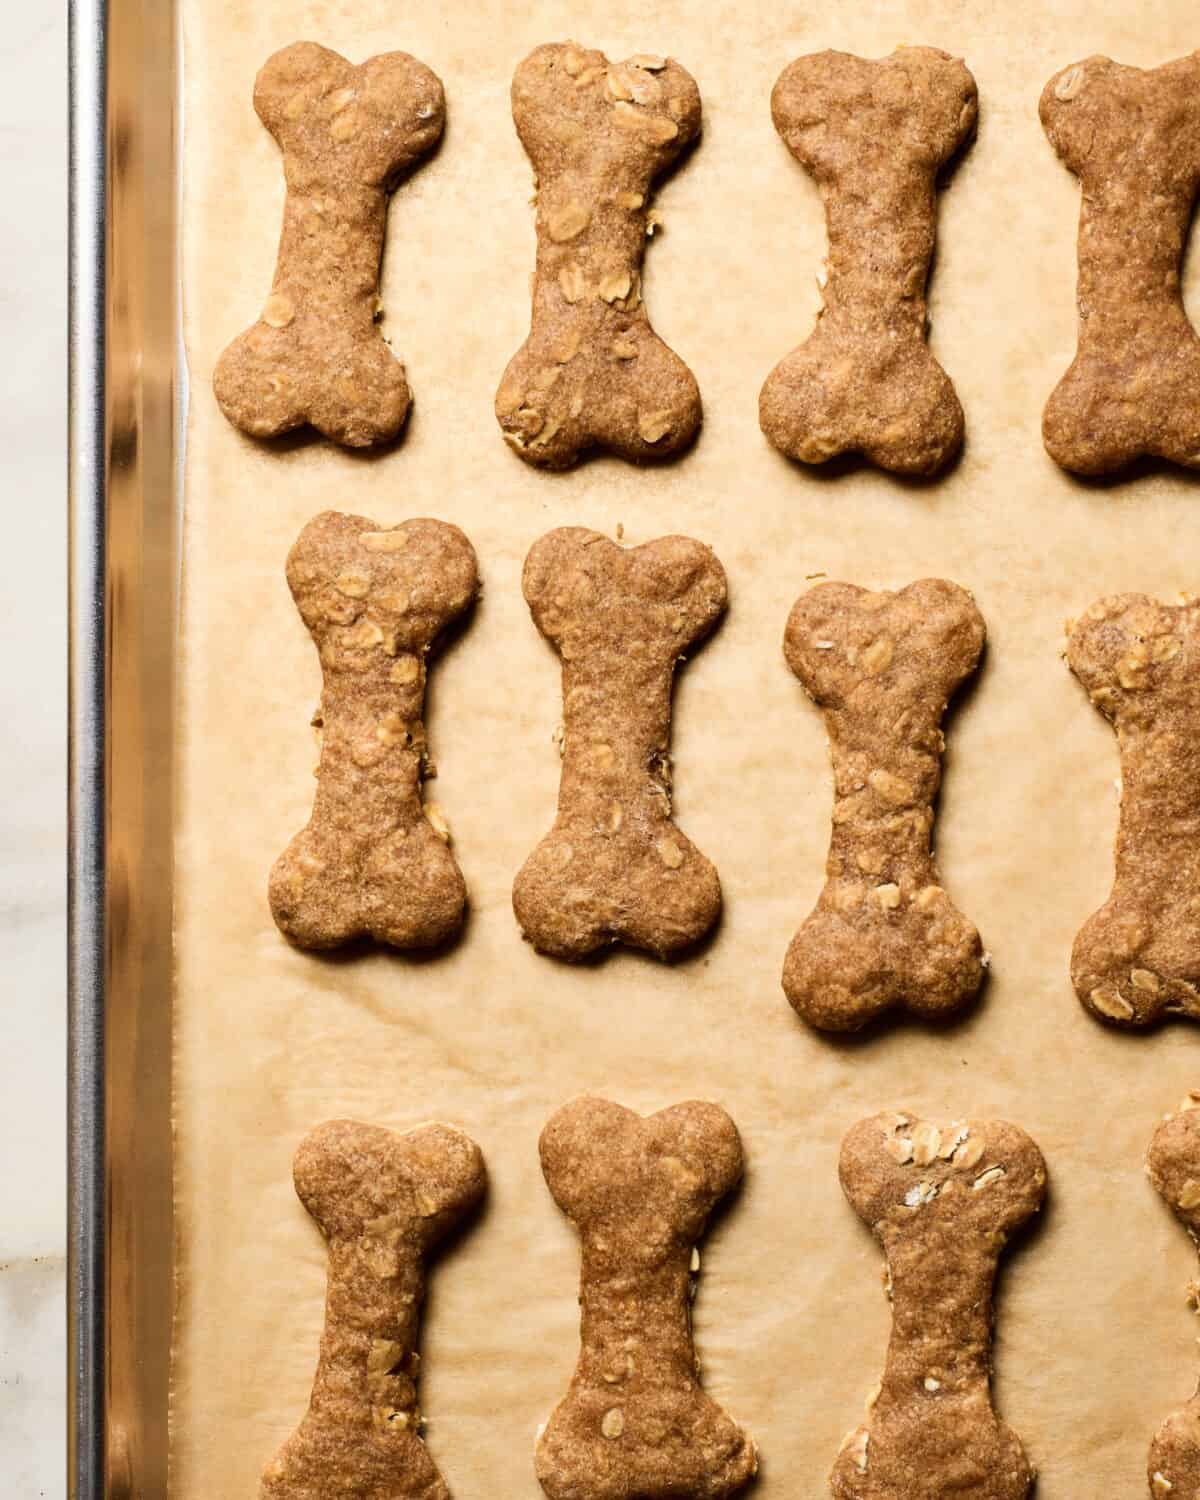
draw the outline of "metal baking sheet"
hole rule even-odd
[[[576,1248],[537,1174],[536,1130],[558,1102],[587,1087],[647,1110],[690,1093],[720,1098],[741,1125],[751,1170],[705,1252],[696,1328],[708,1389],[752,1431],[764,1452],[759,1494],[824,1493],[831,1458],[880,1370],[888,1323],[871,1244],[838,1193],[836,1145],[853,1119],[881,1107],[1009,1116],[1047,1152],[1052,1187],[1044,1224],[1002,1271],[996,1399],[1040,1468],[1039,1500],[1141,1492],[1149,1436],[1194,1385],[1194,1331],[1182,1302],[1192,1250],[1141,1178],[1141,1158],[1157,1117],[1198,1081],[1194,1035],[1181,1026],[1127,1039],[1084,1017],[1066,978],[1071,936],[1108,889],[1117,760],[1111,736],[1058,660],[1062,621],[1102,593],[1130,587],[1169,597],[1200,579],[1195,478],[1154,468],[1123,484],[1084,485],[1058,472],[1040,449],[1039,409],[1072,354],[1076,186],[1040,133],[1036,97],[1053,70],[1096,50],[1149,67],[1196,45],[1189,7],[992,6],[933,0],[786,13],[771,4],[550,5],[337,3],[333,0],[183,1],[180,68],[169,6],[75,4],[72,1101],[74,1494],[166,1494],[169,1377],[175,1497],[245,1495],[306,1402],[321,1320],[324,1250],[289,1186],[290,1155],[304,1129],[335,1113],[401,1126],[441,1113],[479,1138],[493,1174],[489,1211],[434,1276],[424,1393],[432,1451],[459,1500],[497,1492],[537,1500],[531,1445],[574,1360]],[[973,588],[991,631],[984,671],[953,717],[937,845],[950,894],[981,927],[995,966],[980,1010],[949,1033],[901,1027],[862,1043],[829,1043],[795,1023],[777,986],[783,948],[820,887],[830,799],[822,729],[778,652],[787,606],[815,572],[884,586],[939,573]],[[340,964],[292,953],[276,937],[262,894],[268,863],[307,813],[316,664],[281,578],[285,549],[312,512],[331,504],[388,522],[430,513],[463,525],[480,551],[484,604],[433,677],[430,724],[439,782],[474,905],[464,942],[433,965],[375,955]],[[675,741],[680,822],[723,873],[728,910],[713,945],[672,970],[626,955],[577,971],[540,959],[518,941],[507,898],[513,872],[550,820],[556,777],[557,672],[519,597],[520,559],[542,530],[582,522],[635,542],[676,529],[712,542],[731,576],[730,615],[680,678]],[[758,435],[754,403],[765,372],[810,328],[824,243],[818,195],[770,129],[768,91],[787,60],[827,45],[878,57],[905,40],[964,54],[981,87],[981,132],[941,198],[932,345],[958,386],[969,424],[964,460],[937,485],[907,486],[865,469],[814,475],[779,460]],[[499,371],[524,336],[533,241],[528,170],[507,114],[511,69],[536,42],[570,36],[621,55],[670,50],[697,76],[707,121],[702,143],[659,194],[667,228],[647,257],[647,299],[656,327],[695,369],[707,407],[701,442],[679,464],[642,472],[602,459],[559,479],[531,473],[503,448],[489,408]],[[277,151],[249,107],[254,72],[272,49],[306,35],[357,59],[398,45],[432,65],[448,86],[447,141],[393,201],[382,290],[417,398],[409,433],[387,456],[363,459],[302,439],[265,451],[223,424],[207,384],[219,348],[254,317],[270,279],[282,187]],[[182,454],[182,336],[194,392]],[[177,1048],[174,1118],[167,1089],[173,1026]],[[181,269],[171,234],[182,184]],[[1186,289],[1197,308],[1194,243]]]
[[[182,410],[175,241],[177,164],[176,17],[171,0],[74,0],[71,6],[70,769],[68,1490],[73,1500],[166,1495],[168,1367],[173,1292],[170,1091],[172,818],[178,529],[177,432]]]

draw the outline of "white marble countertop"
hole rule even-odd
[[[0,234],[0,342],[6,354],[7,376],[0,412],[0,450],[4,453],[6,543],[0,551],[0,638],[6,650],[0,695],[0,933],[3,1045],[0,1049],[0,1132],[4,1193],[0,1222],[0,1464],[6,1496],[19,1500],[65,1495],[65,907],[67,128],[67,36],[65,4],[8,6],[0,44],[0,141],[7,205]]]

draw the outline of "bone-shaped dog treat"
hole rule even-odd
[[[1180,272],[1190,219],[1200,184],[1200,51],[1147,72],[1096,55],[1061,71],[1047,84],[1040,101],[1041,122],[1058,155],[1081,180],[1082,198],[1078,246],[1078,346],[1075,360],[1044,408],[1043,435],[1047,451],[1061,467],[1083,474],[1107,474],[1148,453],[1191,467],[1200,466],[1200,341],[1184,310]]]
[[[587,448],[605,448],[631,460],[648,460],[676,453],[693,439],[701,418],[700,397],[692,372],[652,330],[642,299],[641,269],[646,241],[657,221],[646,207],[652,184],[699,133],[702,107],[694,79],[674,61],[642,54],[613,65],[602,54],[569,44],[540,46],[517,68],[512,87],[513,121],[537,177],[537,243],[531,334],[505,370],[494,405],[506,441],[529,463],[557,470],[571,465]]]
[[[826,884],[816,905],[791,942],[784,966],[782,987],[801,1017],[823,1029],[853,1031],[896,1005],[926,1018],[944,1016],[965,1004],[981,985],[983,970],[979,934],[950,903],[932,857],[931,837],[944,741],[941,724],[950,696],[977,665],[985,638],[985,624],[969,593],[953,583],[937,579],[915,582],[897,593],[873,593],[842,582],[821,584],[800,597],[789,616],[783,647],[788,664],[824,714],[833,766],[834,804]]]
[[[383,530],[366,518],[326,511],[306,526],[288,556],[287,577],[295,602],[319,652],[324,682],[318,721],[324,728],[312,818],[275,864],[270,876],[269,900],[276,923],[289,940],[302,948],[332,948],[364,935],[399,948],[435,947],[459,930],[464,912],[466,887],[447,845],[448,831],[436,808],[422,806],[421,782],[428,773],[423,713],[427,654],[445,627],[468,608],[479,590],[475,554],[465,535],[455,526],[424,518]]]
[[[534,621],[562,658],[563,758],[556,822],[517,875],[513,891],[514,910],[524,935],[542,952],[575,960],[620,941],[666,958],[697,943],[720,914],[721,896],[717,871],[672,822],[669,744],[673,671],[683,652],[707,635],[726,604],[726,578],[711,549],[684,536],[670,536],[627,550],[584,528],[561,528],[546,534],[530,549],[522,584]]]
[[[964,63],[930,47],[906,47],[879,61],[831,51],[799,58],[783,71],[772,93],[773,123],[794,156],[816,178],[824,202],[829,244],[822,306],[814,334],[773,369],[760,394],[760,424],[779,451],[806,464],[819,464],[842,452],[858,452],[882,468],[904,474],[931,475],[953,458],[963,442],[963,413],[954,388],[926,344],[926,282],[935,241],[937,173],[972,134],[977,116],[977,85]]]
[[[1046,1169],[1039,1149],[1023,1130],[1001,1121],[966,1121],[940,1126],[903,1114],[884,1113],[857,1123],[846,1135],[840,1155],[840,1179],[849,1202],[885,1250],[893,1323],[884,1372],[863,1424],[846,1436],[831,1474],[832,1492],[839,1500],[1025,1500],[1035,1475],[1015,1433],[996,1418],[990,1396],[993,1285],[998,1259],[1009,1236],[1041,1207]]]
[[[1142,595],[1126,594],[1098,600],[1069,630],[1066,658],[1095,705],[1117,731],[1121,760],[1121,797],[1112,894],[1077,934],[1071,961],[1072,981],[1083,1005],[1106,1020],[1133,1027],[1148,1025],[1169,1013],[1200,1018],[1200,902],[1196,874],[1197,840],[1200,828],[1200,601],[1168,606]]]
[[[317,1127],[301,1142],[293,1162],[296,1192],[328,1242],[328,1281],[324,1328],[308,1412],[264,1471],[259,1500],[315,1500],[319,1497],[352,1496],[361,1500],[448,1500],[448,1491],[421,1438],[417,1390],[418,1338],[427,1253],[462,1221],[483,1195],[486,1178],[480,1151],[465,1134],[441,1124],[428,1124],[403,1135],[366,1124],[338,1119]]]
[[[1183,1101],[1180,1111],[1168,1117],[1155,1131],[1147,1156],[1146,1170],[1155,1189],[1165,1199],[1196,1243],[1200,1243],[1200,1094],[1194,1092]],[[1186,1500],[1200,1493],[1200,1390],[1162,1423],[1151,1444],[1148,1461],[1149,1488],[1153,1500]],[[1195,1283],[1189,1288],[1189,1304],[1197,1308],[1200,1291]]]
[[[757,1470],[754,1442],[700,1389],[690,1318],[691,1273],[700,1265],[695,1247],[713,1207],[740,1179],[744,1165],[735,1123],[717,1105],[689,1100],[644,1118],[602,1098],[581,1098],[563,1107],[548,1123],[539,1142],[543,1173],[555,1201],[573,1223],[581,1239],[581,1351],[571,1385],[537,1442],[536,1473],[550,1500],[721,1500],[743,1486]]]
[[[389,195],[398,178],[431,150],[442,134],[444,115],[443,85],[426,66],[403,52],[381,54],[356,67],[334,52],[311,43],[298,43],[274,54],[259,73],[253,94],[256,112],[282,148],[287,192],[274,282],[258,321],[225,349],[214,372],[214,391],[223,412],[234,425],[254,437],[275,437],[307,423],[338,443],[358,448],[393,438],[404,424],[411,397],[403,369],[378,332],[379,276]]]

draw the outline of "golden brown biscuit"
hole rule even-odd
[[[825,716],[834,776],[833,824],[824,886],[816,907],[796,933],[785,960],[782,987],[802,1018],[826,1030],[856,1030],[895,1006],[929,1019],[959,1010],[977,993],[983,978],[983,961],[978,930],[950,903],[933,859],[931,841],[944,741],[941,725],[950,697],[977,666],[985,638],[985,624],[969,593],[949,581],[926,578],[899,591],[872,593],[849,584],[826,582],[801,595],[789,618],[784,640],[785,659]]]
[[[712,550],[689,537],[669,536],[628,550],[585,528],[560,528],[539,539],[526,558],[522,585],[536,625],[562,658],[563,760],[556,821],[515,878],[512,904],[522,932],[542,953],[577,960],[618,941],[668,958],[694,945],[712,928],[721,908],[718,872],[671,821],[670,723],[673,672],[682,654],[708,634],[726,606],[726,578]]]
[[[317,1127],[299,1144],[294,1165],[296,1192],[328,1242],[329,1262],[325,1323],[308,1412],[264,1471],[259,1500],[329,1500],[335,1496],[366,1500],[448,1500],[448,1491],[421,1438],[417,1388],[419,1329],[427,1253],[463,1221],[483,1196],[486,1179],[480,1150],[466,1135],[445,1125],[429,1124],[402,1135],[369,1125],[339,1119]]]
[[[449,832],[438,808],[422,803],[421,787],[429,768],[422,718],[428,653],[448,624],[471,606],[479,587],[475,554],[465,535],[454,525],[422,518],[385,530],[366,518],[331,512],[320,514],[304,528],[288,556],[287,577],[295,602],[319,652],[324,682],[317,723],[324,727],[312,818],[272,867],[269,889],[271,911],[282,933],[298,947],[326,950],[364,935],[397,948],[435,947],[458,931],[467,899],[462,875],[448,848]]]
[[[952,383],[927,348],[926,282],[935,242],[937,173],[973,133],[977,115],[976,82],[963,62],[931,47],[901,47],[888,58],[871,60],[833,51],[798,58],[783,71],[772,93],[772,121],[792,153],[818,182],[825,207],[829,240],[821,308],[814,334],[773,369],[760,394],[760,422],[765,435],[783,454],[805,463],[820,464],[840,453],[857,452],[884,469],[911,475],[932,475],[956,455],[963,440],[963,413]]]
[[[1147,453],[1190,467],[1200,466],[1200,339],[1187,318],[1181,293],[1181,262],[1200,181],[1200,55],[1200,51],[1152,70],[1138,70],[1096,55],[1060,71],[1047,83],[1040,100],[1041,122],[1058,155],[1080,179],[1082,198],[1078,245],[1078,349],[1072,365],[1048,401],[1043,418],[1044,446],[1061,467],[1086,475],[1111,473]]]
[[[1105,1020],[1131,1027],[1146,1026],[1168,1014],[1200,1017],[1200,900],[1196,877],[1197,836],[1200,825],[1200,601],[1170,606],[1134,593],[1098,600],[1069,629],[1067,656],[1070,667],[1117,733],[1121,760],[1121,796],[1112,894],[1077,934],[1071,960],[1072,982],[1083,1005]]]
[[[1157,1129],[1149,1147],[1146,1168],[1155,1190],[1166,1200],[1195,1243],[1200,1244],[1200,1094],[1193,1091],[1183,1102],[1179,1112],[1168,1117]],[[1171,1414],[1162,1424],[1151,1443],[1148,1459],[1148,1475],[1151,1500],[1182,1500],[1200,1493],[1200,1390],[1185,1405]],[[1188,1289],[1188,1303],[1196,1309],[1200,1290],[1195,1282]]]
[[[526,462],[550,469],[568,468],[588,448],[605,448],[629,460],[644,461],[674,455],[692,440],[701,420],[701,403],[693,374],[652,330],[642,299],[641,269],[646,241],[659,219],[646,209],[652,186],[700,131],[701,103],[694,79],[673,60],[642,54],[613,65],[600,53],[569,44],[539,46],[518,68],[512,84],[512,118],[534,169],[537,188],[537,251],[530,336],[506,369],[496,396],[496,413],[505,439]]]
[[[758,1469],[754,1442],[701,1390],[690,1322],[690,1301],[700,1257],[695,1248],[713,1206],[739,1182],[743,1167],[741,1143],[734,1122],[717,1105],[690,1100],[646,1117],[599,1098],[580,1098],[562,1108],[546,1125],[539,1144],[544,1177],[557,1203],[581,1237],[581,1352],[569,1390],[538,1439],[535,1461],[537,1476],[551,1500],[722,1500],[745,1484]]]
[[[885,1251],[893,1323],[882,1380],[868,1403],[867,1421],[846,1436],[830,1477],[835,1500],[1025,1500],[1035,1474],[1015,1433],[997,1418],[990,1397],[993,1291],[998,1259],[1010,1235],[1040,1209],[1045,1188],[1045,1165],[1039,1149],[1023,1130],[1000,1121],[965,1121],[939,1126],[907,1114],[884,1113],[861,1121],[849,1131],[842,1145],[839,1174],[847,1199]]]
[[[214,371],[214,392],[227,419],[252,437],[273,437],[308,424],[340,444],[359,448],[395,437],[404,423],[411,398],[403,369],[380,335],[379,275],[389,195],[399,178],[431,150],[443,133],[444,101],[441,82],[426,66],[403,52],[381,54],[355,67],[334,51],[303,41],[274,54],[258,74],[253,95],[256,112],[282,148],[287,191],[275,276],[259,320],[224,351]]]

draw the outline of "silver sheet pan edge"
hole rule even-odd
[[[76,1500],[163,1496],[167,1488],[167,1415],[172,1297],[171,1113],[170,1109],[172,752],[178,546],[176,436],[180,399],[175,231],[177,186],[176,19],[171,0],[70,0],[70,509],[68,1099],[68,1494]]]

